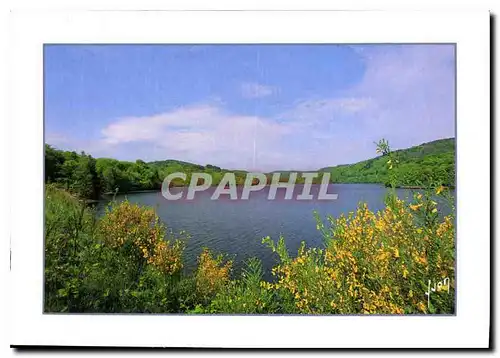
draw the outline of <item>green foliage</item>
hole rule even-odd
[[[179,282],[181,274],[183,246],[178,238],[165,236],[165,229],[151,209],[135,207],[127,203],[116,205],[98,222],[94,212],[81,201],[53,185],[47,185],[45,201],[45,292],[44,308],[46,312],[179,312],[182,301],[179,297]]]
[[[71,175],[70,191],[71,190],[76,193],[81,197],[85,198],[96,199],[99,197],[100,189],[100,183],[96,169],[96,160],[89,155],[81,154]]]
[[[57,150],[48,145],[45,145],[45,179],[46,183],[56,183],[62,186],[66,189],[76,194],[82,198],[93,199],[98,199],[101,189],[101,183],[96,168],[96,160],[83,152],[80,155],[75,152],[66,152]]]
[[[95,228],[95,221],[93,213],[68,193],[57,189],[51,185],[47,185],[45,196],[45,226],[44,230],[45,248],[45,284],[44,289],[45,301],[45,311],[62,312],[72,311],[80,308],[83,298],[79,289],[82,282],[82,275],[89,260],[89,255],[93,248]]]
[[[231,281],[224,290],[218,293],[206,310],[206,313],[235,313],[257,314],[278,313],[280,307],[274,293],[266,288],[265,283],[262,279],[263,275],[262,262],[256,258],[251,258],[246,262],[241,274],[241,279]]]
[[[187,177],[186,181],[177,178],[172,181],[172,186],[185,186],[190,182],[192,173],[197,172],[209,173],[212,177],[212,185],[218,185],[225,174],[229,171],[213,165],[202,166],[191,163],[173,160],[157,161],[147,163],[139,159],[134,162],[122,161],[109,158],[101,158],[95,159],[91,156],[84,153],[79,154],[75,152],[57,150],[46,143],[45,148],[45,182],[56,184],[82,198],[91,199],[98,199],[101,194],[125,193],[144,190],[159,190],[165,177],[171,173],[180,172],[185,173]],[[246,175],[246,171],[230,171],[236,175],[236,181],[238,185],[243,185]]]
[[[391,152],[387,141],[383,140],[377,143],[377,152],[383,155],[379,157],[348,165],[340,165],[333,167],[322,168],[321,171],[331,171],[331,181],[335,183],[383,183],[389,186],[394,179],[396,186],[415,186],[426,187],[433,183],[438,182],[444,186],[455,187],[455,138],[434,141],[406,149]],[[387,164],[390,155],[395,168],[391,173]]]
[[[50,183],[55,181],[62,176],[61,169],[62,171],[62,166],[65,160],[65,158],[62,152],[55,149],[49,145],[45,144],[45,182]]]
[[[278,241],[276,245],[273,240],[268,236],[262,239],[262,243],[267,245],[272,251],[273,252],[277,253],[279,257],[282,262],[286,262],[290,261],[290,257],[285,243],[284,237],[280,235],[280,236]]]

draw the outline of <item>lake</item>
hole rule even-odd
[[[243,261],[251,257],[257,257],[262,260],[268,279],[270,270],[277,263],[277,255],[261,242],[263,237],[270,236],[275,241],[283,234],[290,253],[295,256],[302,240],[310,247],[323,247],[322,238],[316,227],[313,211],[317,211],[323,219],[329,214],[337,218],[340,214],[355,211],[359,202],[366,202],[371,210],[375,211],[385,209],[384,200],[387,190],[383,185],[371,184],[329,184],[328,193],[338,194],[338,200],[284,200],[285,189],[278,189],[276,199],[272,201],[267,199],[269,187],[257,192],[251,192],[249,200],[230,200],[223,194],[219,200],[209,200],[215,188],[215,186],[203,192],[197,192],[194,200],[167,201],[159,192],[136,193],[116,196],[118,202],[127,199],[133,203],[154,207],[158,215],[168,228],[174,232],[184,230],[191,235],[186,248],[184,261],[187,272],[196,267],[196,259],[204,246],[214,251],[228,254],[235,260],[234,269],[240,271]],[[397,189],[397,193],[400,198],[411,198],[415,190],[405,189]],[[311,192],[316,199],[320,185],[313,185]],[[182,190],[187,192],[187,188],[171,188],[172,195]],[[293,197],[302,192],[302,187],[297,184]],[[99,204],[99,210],[102,214],[106,202]],[[441,206],[446,214],[450,209]],[[238,197],[240,197],[242,188],[238,188]]]

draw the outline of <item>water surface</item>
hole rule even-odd
[[[278,189],[276,200],[267,200],[269,187],[257,192],[251,192],[249,200],[229,200],[226,195],[222,195],[219,200],[210,200],[215,187],[203,192],[197,192],[194,200],[167,201],[159,192],[137,193],[117,196],[118,202],[127,199],[131,202],[153,207],[168,229],[177,232],[183,230],[189,233],[191,237],[187,243],[184,260],[187,271],[192,270],[196,265],[196,259],[204,246],[216,252],[223,252],[234,258],[236,272],[240,269],[243,261],[251,257],[257,257],[261,259],[267,272],[276,264],[277,255],[261,243],[263,237],[268,236],[277,241],[281,233],[284,237],[290,252],[295,255],[301,241],[305,241],[307,246],[322,247],[323,243],[321,235],[316,229],[316,222],[313,215],[315,209],[323,219],[328,215],[336,216],[356,210],[359,202],[366,202],[371,210],[381,210],[385,207],[384,200],[387,190],[384,186],[375,184],[329,184],[328,193],[338,194],[338,200],[315,200],[307,201],[295,200],[296,195],[302,191],[302,186],[296,186],[292,200],[284,200],[284,189]],[[415,190],[397,189],[398,196],[402,198],[411,198]],[[313,186],[312,193],[316,199],[320,186]],[[171,188],[172,193],[184,190],[186,196],[187,188]],[[101,213],[105,203],[102,203],[100,207]],[[242,189],[238,188],[239,197]],[[443,211],[450,211],[443,207]]]

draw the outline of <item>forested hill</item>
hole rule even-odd
[[[447,138],[426,143],[406,149],[398,150],[393,152],[393,156],[397,159],[398,163],[394,163],[393,169],[399,186],[414,186],[423,185],[433,182],[439,182],[440,184],[455,187],[455,138]],[[388,171],[387,158],[383,156],[374,158],[353,164],[341,165],[331,167],[321,168],[320,171],[330,172],[332,182],[341,183],[388,183]]]
[[[187,178],[186,182],[189,183],[193,172],[202,172],[210,174],[212,178],[212,184],[218,184],[225,173],[229,171],[213,165],[208,164],[204,166],[187,162],[172,160],[156,161],[147,163],[139,159],[134,162],[128,161],[121,161],[109,158],[100,158],[96,159],[85,153],[77,153],[73,151],[67,151],[59,150],[45,143],[45,183],[54,183],[83,198],[92,199],[98,199],[101,194],[118,192],[123,193],[144,190],[159,190],[164,178],[169,174],[176,172],[186,173]],[[247,172],[239,170],[231,170],[235,175],[237,184],[243,185]],[[172,185],[185,185],[185,182],[180,179],[174,179]]]
[[[208,164],[204,166],[187,162],[175,160],[156,161],[147,163],[139,159],[134,162],[124,161],[108,158],[100,158],[96,159],[87,154],[59,150],[45,144],[45,183],[56,183],[67,190],[85,198],[97,199],[102,193],[109,193],[117,191],[123,193],[141,190],[159,190],[163,180],[169,173],[182,172],[186,174],[187,178],[186,183],[190,182],[191,174],[195,172],[202,172],[210,174],[212,178],[212,185],[218,185],[225,173],[230,172],[235,173],[237,185],[243,185],[247,172],[242,170],[229,170]],[[395,164],[393,169],[397,175],[397,184],[401,186],[410,186],[426,184],[430,181],[437,181],[445,185],[454,186],[455,168],[455,138],[450,138],[427,143],[407,149],[392,152],[400,164]],[[331,173],[331,181],[335,183],[386,183],[388,179],[387,159],[381,156],[353,164],[324,168],[317,170]],[[281,171],[281,180],[287,180],[290,171]],[[184,180],[174,178],[173,185],[185,185]],[[297,179],[298,184],[304,181],[300,174]],[[320,176],[314,182],[321,182]],[[268,179],[273,173],[267,173]]]

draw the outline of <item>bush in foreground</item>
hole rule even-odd
[[[284,242],[280,240],[276,248],[269,238],[264,239],[280,257],[280,264],[272,270],[277,279],[276,283],[263,283],[271,290],[284,292],[280,295],[288,298],[287,308],[292,312],[313,314],[318,313],[348,314],[363,313],[379,314],[454,313],[454,228],[452,216],[448,216],[438,222],[435,204],[429,205],[429,212],[414,213],[423,207],[422,197],[418,195],[414,204],[408,205],[396,198],[382,212],[374,213],[363,203],[356,212],[336,219],[329,217],[327,227],[318,220],[318,229],[322,231],[325,241],[325,247],[322,251],[315,248],[306,249],[303,243],[296,258],[290,259],[284,248]],[[429,279],[432,288],[436,282],[446,283],[436,288],[436,292],[431,292],[429,301],[425,293],[429,290]],[[431,225],[421,226],[426,215],[433,215],[435,223]]]

